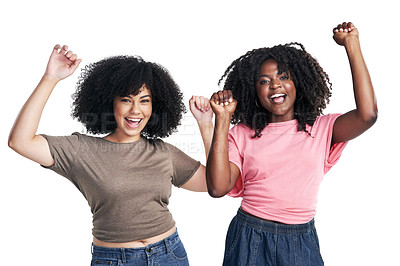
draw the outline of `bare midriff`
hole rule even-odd
[[[129,242],[117,243],[105,242],[93,237],[93,244],[97,246],[115,248],[135,248],[146,247],[147,245],[155,243],[160,241],[173,234],[176,230],[176,226],[174,226],[174,227],[162,234],[152,237],[140,240],[133,241]]]

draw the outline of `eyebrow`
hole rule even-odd
[[[140,99],[147,97],[150,97],[151,99],[151,95],[143,95],[145,96],[141,96]]]
[[[260,79],[261,77],[265,77],[270,78],[270,75],[266,74],[262,74],[264,75],[261,75],[257,78]],[[288,75],[290,75],[285,71],[283,71],[283,72],[279,74],[278,72],[278,76],[281,75],[285,74]]]
[[[151,95],[143,95],[145,96],[141,96],[139,99],[145,98],[146,97],[150,97],[151,99]],[[128,98],[132,99],[132,96],[130,95],[126,95],[128,96],[121,96],[121,98],[127,97]]]

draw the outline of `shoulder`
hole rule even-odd
[[[161,139],[157,138],[144,138],[144,142],[150,145],[161,148],[164,147],[171,144],[169,144],[165,142]]]
[[[96,138],[88,135],[87,135],[77,132],[73,132],[71,135],[80,140],[83,139],[85,139]]]
[[[249,127],[241,123],[234,126],[229,130],[229,134],[234,135],[249,134],[253,134],[254,136],[254,130]]]
[[[104,139],[102,137],[90,135],[85,134],[77,132],[73,132],[71,135],[71,138],[75,138],[78,142],[89,143],[99,143],[104,141]]]
[[[50,143],[53,144],[59,143],[63,143],[78,144],[82,139],[85,135],[82,134],[77,132],[75,132],[70,135],[56,136],[55,136],[44,134],[39,134],[43,137]]]
[[[154,142],[153,146],[154,145],[159,149],[163,151],[165,151],[171,153],[177,152],[181,152],[181,150],[177,147],[174,145],[164,141],[160,139],[155,139],[157,140],[153,140]]]
[[[330,114],[319,116],[317,117],[313,125],[309,130],[310,131],[312,136],[321,132],[328,132],[333,130],[333,127],[335,120],[342,114],[338,113],[332,113],[334,114]]]
[[[314,123],[313,127],[316,126],[326,126],[335,121],[341,114],[339,113],[333,113],[335,114],[330,114],[319,116],[316,119]]]
[[[243,124],[237,124],[229,130],[228,137],[229,139],[233,139],[237,142],[244,142],[248,139],[252,139],[255,133],[254,129],[252,129],[249,127]]]
[[[148,150],[150,150],[160,152],[168,152],[172,149],[170,148],[175,147],[159,138],[144,138],[143,141],[143,143]]]

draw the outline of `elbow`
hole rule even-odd
[[[216,189],[208,188],[208,192],[211,197],[215,198],[219,198],[224,196],[228,193],[227,192],[220,190]]]
[[[11,135],[10,135],[8,139],[8,147],[14,150],[15,151],[17,149],[16,146],[17,145],[15,140],[13,139]]]
[[[367,114],[362,117],[364,123],[368,124],[370,126],[374,125],[376,122],[378,118],[378,110],[376,109]]]
[[[229,193],[230,190],[228,185],[219,183],[220,184],[214,184],[210,182],[207,182],[207,190],[210,196],[214,198],[219,198],[224,196]]]
[[[378,118],[378,112],[377,111],[370,117],[369,122],[370,124],[371,122],[371,125],[375,124]]]
[[[369,110],[366,109],[362,110],[357,110],[357,114],[359,121],[370,127],[375,124],[378,118],[378,110],[376,104],[374,107]]]
[[[233,186],[231,186],[230,173],[221,168],[216,169],[213,167],[208,163],[207,162],[206,169],[206,177],[207,189],[210,196],[214,198],[219,198],[224,196],[229,193]]]
[[[23,149],[27,146],[27,143],[23,141],[21,141],[21,139],[16,137],[11,134],[10,133],[8,140],[8,147],[15,151],[16,152],[20,154]]]
[[[226,191],[225,185],[222,183],[218,181],[222,181],[213,179],[213,174],[212,174],[208,171],[206,171],[206,175],[207,191],[210,196],[214,198],[218,198],[222,197],[228,193],[230,191]]]
[[[15,151],[16,152],[20,154],[21,154],[21,149],[23,145],[19,145],[21,144],[19,143],[18,142],[11,139],[9,139],[8,142],[8,147]]]

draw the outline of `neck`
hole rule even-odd
[[[128,143],[135,142],[141,139],[141,135],[133,136],[132,137],[126,136],[122,136],[116,132],[114,132],[104,137],[104,139],[112,142],[119,143]]]
[[[294,113],[290,114],[292,115],[285,116],[281,116],[273,114],[269,114],[268,118],[268,122],[270,123],[274,123],[285,122],[290,121],[295,119]]]

